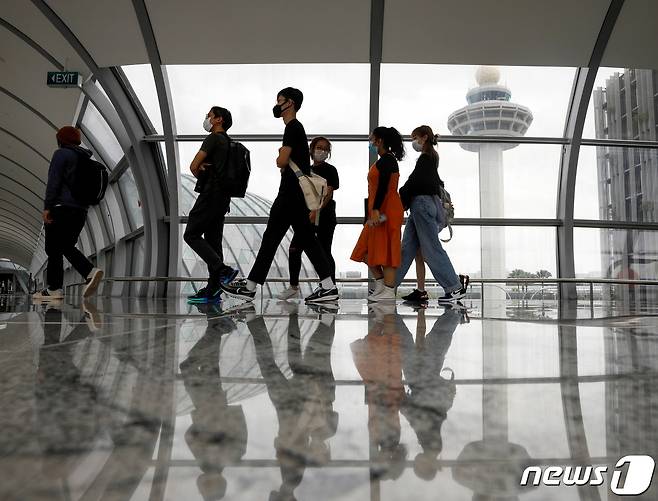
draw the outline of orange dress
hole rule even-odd
[[[351,260],[365,263],[369,266],[382,266],[399,267],[401,260],[401,230],[404,214],[403,206],[398,192],[399,172],[395,172],[391,174],[387,191],[379,212],[388,218],[383,224],[371,227],[367,225],[364,226],[351,256]],[[368,178],[368,217],[371,217],[379,180],[379,170],[374,163],[369,169]]]

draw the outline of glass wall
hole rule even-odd
[[[440,173],[455,205],[455,238],[445,245],[457,270],[476,277],[501,278],[512,276],[557,276],[556,240],[559,181],[563,150],[570,140],[564,134],[577,69],[569,67],[542,67],[405,64],[382,64],[379,100],[379,124],[395,127],[406,136],[418,125],[428,124],[445,139],[439,141]],[[304,101],[298,116],[310,138],[314,135],[349,136],[334,139],[330,162],[338,168],[341,188],[335,193],[338,217],[353,219],[341,222],[335,232],[334,251],[339,277],[366,276],[366,267],[348,259],[361,229],[369,163],[367,144],[369,112],[370,65],[347,64],[180,65],[167,67],[176,120],[182,191],[179,214],[186,217],[196,197],[188,168],[204,137],[202,121],[211,105],[227,106],[233,113],[232,135],[240,135],[251,152],[252,175],[248,191],[257,198],[238,203],[229,216],[244,214],[264,218],[268,213],[268,205],[276,196],[280,175],[274,163],[284,125],[272,117],[271,110],[278,89],[291,85],[304,91]],[[644,223],[655,223],[654,204],[658,197],[654,190],[658,148],[586,144],[580,148],[575,197],[575,219],[580,220]],[[584,139],[612,139],[656,141],[657,91],[655,71],[600,68],[585,123]],[[608,274],[599,257],[618,253],[618,249],[607,249],[602,238],[593,238],[589,230],[583,227],[574,233],[577,276],[602,277]],[[153,80],[148,67],[125,68],[131,84],[153,122],[159,111],[152,95]],[[408,178],[419,155],[405,142],[406,158],[400,162],[401,184]],[[204,268],[188,249],[186,274]],[[481,141],[452,142],[450,135],[485,136]],[[488,139],[489,137],[523,137],[518,144]],[[482,267],[492,253],[498,257],[496,266]],[[630,112],[615,115],[624,105]],[[127,179],[120,183],[125,197]],[[416,277],[413,265],[407,278]],[[608,230],[594,229],[597,233],[608,234]],[[263,142],[261,135],[273,136]]]
[[[123,151],[119,143],[106,120],[103,117],[93,103],[89,102],[86,109],[81,125],[86,134],[91,135],[94,139],[94,146],[99,152],[110,169],[114,168],[119,161],[123,156]]]

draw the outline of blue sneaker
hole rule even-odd
[[[200,304],[215,303],[221,301],[221,296],[222,292],[221,288],[211,289],[208,287],[204,287],[195,294],[188,297],[187,302],[191,304]]]
[[[229,284],[234,281],[239,273],[239,271],[228,266],[221,273],[219,278],[221,283],[225,284]]]

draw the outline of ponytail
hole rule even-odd
[[[394,156],[399,162],[404,158],[405,154],[403,139],[398,130],[393,127],[378,126],[373,130],[372,135],[377,138],[382,140],[383,145],[386,150],[394,155]]]
[[[427,125],[422,125],[417,127],[412,131],[412,135],[421,136],[426,136],[428,139],[426,145],[425,153],[429,154],[433,157],[438,158],[438,153],[434,147],[438,144],[439,135],[434,133],[431,127]],[[428,142],[430,146],[428,146]]]

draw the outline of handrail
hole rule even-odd
[[[644,285],[653,286],[658,285],[658,280],[609,279],[597,278],[471,278],[469,283],[489,284],[493,283],[522,284],[552,284],[565,283],[588,284],[608,284],[631,285]],[[207,281],[207,277],[108,277],[103,279],[104,282],[143,282],[147,281],[162,282],[198,282]],[[353,278],[337,278],[336,283],[364,283],[370,280],[366,277],[357,277]],[[275,277],[273,278],[268,278],[266,282],[289,282],[289,277]],[[299,282],[308,282],[313,283],[318,282],[318,278],[300,278]],[[416,283],[416,279],[403,279],[402,284],[411,284]],[[427,278],[425,283],[432,284],[437,284],[436,280]],[[83,285],[82,284],[71,284],[73,285]]]

